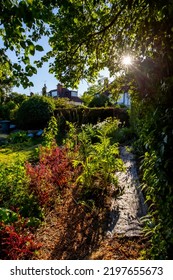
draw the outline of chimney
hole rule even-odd
[[[62,88],[63,88],[62,84],[58,83],[57,88],[57,92],[60,97],[62,94]]]

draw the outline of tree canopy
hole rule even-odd
[[[0,27],[0,36],[2,40],[2,45],[0,49],[0,64],[8,62],[13,73],[12,78],[18,85],[21,81],[25,86],[29,84],[28,77],[37,72],[36,68],[30,64],[30,56],[35,54],[35,51],[42,51],[43,49],[37,42],[43,36],[48,36],[51,49],[41,60],[36,62],[36,66],[40,66],[51,57],[55,60],[50,66],[50,71],[62,82],[71,86],[75,86],[79,83],[80,79],[86,79],[91,82],[100,70],[107,67],[112,75],[121,68],[121,58],[123,54],[127,53],[141,59],[146,56],[152,57],[159,65],[162,65],[163,75],[170,75],[172,72],[172,38],[173,28],[172,24],[173,20],[173,0],[160,0],[156,1],[152,0],[123,0],[119,1],[111,0],[44,0],[1,0]],[[18,58],[18,63],[14,63],[10,62],[6,52],[9,50],[14,51]]]
[[[134,58],[142,59],[147,56],[152,57],[161,66],[165,76],[165,70],[170,73],[172,66],[172,38],[173,28],[172,24],[173,10],[173,1],[169,0],[165,1],[161,0],[157,1],[151,0],[150,1],[136,0],[111,1],[99,0],[86,1],[72,0],[66,1],[58,1],[59,7],[54,14],[52,22],[50,26],[51,33],[49,41],[53,50],[48,54],[55,57],[55,61],[51,66],[51,71],[55,73],[58,79],[71,85],[78,83],[81,78],[92,80],[101,68],[107,67],[112,75],[117,71],[122,68],[121,61],[122,55],[127,53],[133,55]]]
[[[29,77],[37,73],[37,68],[31,65],[30,58],[34,55],[36,51],[43,51],[43,47],[37,43],[40,38],[44,35],[49,35],[48,27],[46,27],[46,23],[49,17],[51,9],[46,5],[46,1],[24,0],[1,0],[0,25],[0,67],[6,66],[4,70],[4,74],[0,75],[0,79],[1,87],[5,84],[11,82],[17,85],[21,84],[25,87],[32,85],[33,84],[29,81]],[[16,56],[16,62],[9,60],[10,52],[13,52]],[[6,68],[8,71],[7,73]]]

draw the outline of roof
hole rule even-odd
[[[79,102],[82,103],[83,102],[79,97],[75,96],[71,96],[70,99],[71,100],[75,102]]]
[[[69,90],[66,88],[62,88],[62,91],[60,96],[57,97],[60,98],[69,98],[70,100],[71,101],[79,103],[83,103],[83,101],[77,96],[71,96],[71,90]],[[49,91],[49,93],[52,92],[56,91],[57,93],[57,89],[53,89]]]

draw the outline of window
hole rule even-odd
[[[52,90],[51,92],[51,96],[54,97],[60,96],[57,94],[57,90]]]
[[[76,97],[78,96],[78,92],[76,91],[71,91],[71,96]]]

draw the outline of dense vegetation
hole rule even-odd
[[[63,1],[59,0],[45,1],[47,0],[31,1],[27,0],[17,1],[3,0],[1,4],[2,10],[0,17],[1,31],[0,35],[4,44],[0,50],[0,79],[1,83],[0,92],[2,101],[6,90],[14,83],[26,86],[30,84],[28,78],[37,70],[30,62],[30,56],[34,55],[35,51],[43,51],[42,47],[38,45],[38,41],[42,35],[49,35],[49,42],[51,49],[41,60],[35,62],[35,66],[42,66],[42,63],[52,57],[54,62],[50,64],[50,71],[62,82],[73,87],[77,85],[82,78],[92,81],[100,70],[107,67],[112,75],[122,70],[122,55],[129,54],[133,56],[133,64],[128,67],[128,77],[133,104],[131,115],[131,121],[138,138],[135,144],[136,151],[143,160],[140,162],[141,168],[141,177],[144,183],[144,188],[149,207],[149,218],[146,223],[146,231],[150,237],[151,243],[151,249],[148,253],[148,258],[161,259],[167,259],[172,258],[173,244],[173,221],[172,216],[173,184],[171,176],[173,169],[173,152],[172,148],[173,136],[172,130],[173,102],[172,94],[173,88],[173,12],[173,2],[169,0],[148,1],[138,0],[108,1],[100,0],[86,1],[69,0]],[[6,52],[8,50],[14,51],[18,57],[19,64],[10,61]],[[9,103],[10,111],[17,110],[13,103]],[[9,114],[7,107],[3,114]]]
[[[127,109],[123,109],[112,107],[89,108],[85,107],[79,107],[75,108],[58,108],[54,111],[54,115],[57,119],[61,129],[63,131],[66,125],[66,121],[73,122],[71,123],[76,123],[79,125],[90,123],[91,124],[95,124],[100,121],[104,121],[106,118],[111,117],[119,119],[121,123],[121,125],[128,126],[129,124],[129,115]]]
[[[118,128],[118,121],[109,119],[101,125],[95,127],[91,125],[86,125],[81,129],[68,122],[69,130],[62,147],[57,146],[55,139],[58,133],[56,119],[52,117],[48,126],[44,133],[42,145],[35,152],[35,158],[34,163],[15,159],[7,164],[1,163],[0,170],[0,237],[2,247],[0,255],[1,259],[26,259],[31,258],[35,250],[42,245],[34,241],[34,235],[35,230],[40,224],[44,220],[44,216],[60,204],[63,204],[62,198],[64,193],[70,188],[76,188],[76,193],[73,194],[73,198],[89,212],[104,207],[105,201],[110,194],[112,187],[112,183],[115,187],[115,196],[119,193],[115,171],[123,169],[123,164],[119,156],[118,146],[115,142],[111,143],[111,137]]]
[[[167,81],[164,89],[162,86],[158,87],[157,95],[152,103],[150,98],[141,103],[136,100],[135,102],[138,102],[138,109],[134,103],[133,119],[135,122],[135,131],[137,132],[138,138],[135,144],[136,152],[141,160],[140,164],[141,168],[141,176],[143,183],[143,187],[149,207],[149,220],[146,226],[146,231],[151,239],[151,250],[149,253],[149,257],[158,259],[172,259],[172,252],[173,244],[172,240],[173,232],[172,206],[173,196],[173,184],[171,175],[173,170],[173,154],[172,143],[173,139],[172,128],[173,115],[172,106],[172,97],[170,98],[172,83],[171,81]]]
[[[28,99],[23,102],[22,103],[17,112],[17,116],[16,120],[19,127],[25,129],[43,128],[46,126],[54,112],[55,106],[55,105],[52,99],[44,96],[38,96],[36,95]]]

